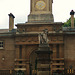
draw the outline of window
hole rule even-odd
[[[3,41],[0,41],[0,49],[3,49]]]

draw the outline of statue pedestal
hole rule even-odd
[[[52,54],[52,51],[50,51],[50,48],[48,44],[40,44],[38,50],[36,51],[37,57],[37,70],[36,68],[37,72],[37,75],[50,75],[50,54]]]

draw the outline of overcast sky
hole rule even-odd
[[[25,23],[27,21],[27,17],[30,12],[30,0],[0,0],[0,29],[3,29],[7,28],[5,29],[9,28],[9,19],[8,15],[9,13],[13,13],[15,17],[15,24],[20,23]],[[57,22],[63,22],[68,21],[66,20],[70,18],[70,14],[69,14],[72,9],[75,11],[75,0],[53,0],[53,9],[54,21]]]

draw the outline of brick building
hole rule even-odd
[[[49,43],[48,43],[50,48],[53,52],[52,56],[51,54],[50,56],[51,60],[50,65],[50,74],[56,73],[58,71],[66,71],[68,73],[74,73],[75,67],[75,46],[75,31],[73,22],[75,22],[72,20],[71,25],[72,26],[68,28],[64,28],[62,27],[63,23],[61,22],[54,22],[54,18],[52,12],[52,5],[53,1],[51,0],[31,0],[31,10],[29,15],[28,16],[28,22],[21,24],[16,24],[17,29],[14,29],[14,20],[15,16],[11,13],[9,15],[9,29],[0,29],[0,75],[4,75],[13,74],[14,72],[23,71],[25,75],[29,75],[31,73],[32,75],[36,73],[39,75],[41,74],[38,74],[38,69],[36,72],[35,67],[35,61],[37,57],[36,53],[34,52],[38,49],[39,45],[39,37],[38,39],[39,34],[43,32],[44,29],[48,29],[48,35]],[[47,66],[47,65],[45,66],[42,64],[38,66],[40,66],[44,68],[48,67]],[[74,18],[74,14],[70,14],[72,19],[75,19]]]

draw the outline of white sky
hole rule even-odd
[[[5,29],[9,28],[9,19],[8,15],[9,13],[13,13],[15,17],[15,24],[20,23],[25,23],[27,21],[27,17],[30,12],[30,0],[0,0],[0,29],[3,29],[7,28]],[[68,18],[69,20],[70,15],[70,11],[73,9],[75,12],[75,0],[53,0],[53,9],[54,21],[57,22],[63,22],[67,21]]]

